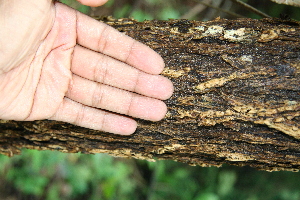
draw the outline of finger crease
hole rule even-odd
[[[108,75],[108,70],[107,63],[106,61],[105,68],[102,79],[102,83],[105,84],[106,84],[107,77]]]
[[[72,95],[73,91],[74,84],[73,86],[73,81],[72,81],[71,81],[68,87],[68,89],[65,95],[66,97],[70,97]],[[73,80],[73,76],[72,79]]]
[[[98,66],[100,65],[102,59],[100,57],[97,61],[97,62],[94,67],[93,74],[94,78],[93,76],[94,79],[93,80],[97,82],[103,82],[103,75],[101,75],[100,70]],[[105,56],[103,55],[101,54],[101,56]]]
[[[79,24],[78,15],[78,11],[76,11],[75,14],[76,20],[75,18],[76,22],[76,43],[78,44],[79,43],[78,38],[78,34],[79,30],[78,32]]]
[[[81,124],[82,120],[83,121],[85,113],[85,108],[86,110],[85,106],[81,105],[81,108],[78,112],[76,118],[74,122],[74,124],[78,124],[77,125]]]
[[[97,84],[92,97],[92,107],[98,107],[102,104],[103,98],[104,93],[103,92],[102,85],[101,84]]]
[[[108,41],[106,34],[105,36],[106,32],[106,31],[108,27],[109,26],[105,26],[100,34],[100,36],[98,40],[97,46],[99,47],[98,52],[102,52],[105,53],[104,50],[106,49],[107,43],[107,39]],[[102,41],[103,43],[101,46]]]
[[[132,53],[133,49],[133,45],[134,46],[136,41],[133,41],[131,45],[127,56],[125,60],[124,61],[126,64],[129,58]]]
[[[130,101],[126,114],[127,115],[132,116],[130,114],[132,109],[131,106],[132,108],[134,98],[134,94],[131,94],[131,98]]]
[[[104,113],[102,120],[100,129],[103,130],[104,130],[106,119],[108,114],[109,113],[105,112]]]
[[[141,74],[140,70],[139,72],[138,70],[138,74],[137,74],[133,89],[132,91],[137,93],[137,86],[138,86]]]

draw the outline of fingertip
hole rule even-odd
[[[163,58],[157,53],[153,50],[156,56],[155,55],[154,60],[157,62],[152,64],[156,65],[155,66],[153,70],[153,74],[161,74],[165,67],[165,64]]]
[[[128,113],[128,115],[138,118],[151,121],[159,121],[164,118],[167,112],[167,108],[166,104],[162,101],[160,100],[147,97],[140,96],[136,96],[133,100],[131,104],[131,107]]]
[[[125,135],[129,135],[133,134],[136,130],[137,126],[137,122],[136,121],[132,119],[129,119],[125,121],[119,128],[120,131],[118,131],[120,132],[115,134]]]
[[[139,42],[136,42],[134,46],[131,50],[131,53],[126,62],[130,65],[139,69],[147,73],[156,75],[160,74],[163,70],[165,66],[164,60],[163,59],[159,54],[149,47]]]
[[[165,77],[164,76],[164,81],[162,89],[163,92],[161,98],[163,100],[169,99],[173,94],[174,90],[174,86],[172,82],[172,81]]]
[[[131,118],[126,117],[124,116],[113,114],[111,115],[106,119],[106,125],[105,129],[109,132],[114,134],[123,135],[130,135],[134,133],[137,127],[137,122]]]
[[[156,122],[161,120],[166,116],[167,110],[167,106],[164,102],[160,101],[153,110],[157,112],[153,113],[154,115],[151,116],[150,120]]]
[[[96,7],[104,5],[108,0],[76,0],[79,2],[84,5],[94,7]]]
[[[138,84],[135,88],[135,92],[136,92],[145,96],[163,100],[170,98],[174,91],[174,87],[172,81],[167,78],[161,75],[150,75],[146,73],[140,73],[139,75]]]

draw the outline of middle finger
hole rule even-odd
[[[162,76],[158,75],[152,75],[141,71],[118,60],[112,58],[108,56],[98,53],[77,45],[74,50],[72,62],[71,71],[75,74],[88,79],[94,81],[129,91],[135,92],[139,94],[163,100],[169,98],[172,94],[173,90],[173,86],[170,80]]]

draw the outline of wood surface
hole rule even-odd
[[[164,58],[166,65],[163,75],[171,79],[175,86],[175,94],[166,102],[169,110],[164,120],[157,122],[138,120],[139,125],[136,133],[130,136],[120,136],[87,129],[61,122],[49,121],[20,122],[0,120],[0,153],[10,156],[21,153],[22,148],[45,150],[55,150],[68,153],[80,152],[85,153],[108,153],[112,155],[153,161],[157,159],[169,159],[194,165],[207,166],[219,166],[226,164],[241,166],[247,165],[258,169],[271,171],[280,170],[299,171],[300,165],[300,23],[295,21],[276,19],[239,19],[235,20],[217,19],[207,22],[180,20],[159,21],[155,20],[142,22],[126,19],[115,20],[107,17],[106,22],[120,31],[148,45],[156,51]]]

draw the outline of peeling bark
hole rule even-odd
[[[87,129],[65,123],[52,121],[17,122],[0,120],[0,153],[10,156],[21,153],[20,148],[26,148],[44,150],[55,150],[63,152],[108,153],[114,156],[130,157],[152,161],[156,159],[169,159],[194,165],[209,166],[220,166],[225,163],[240,166],[248,165],[258,169],[273,171],[278,170],[298,171],[300,167],[300,51],[300,23],[295,21],[288,21],[276,19],[265,19],[261,20],[243,19],[233,20],[217,19],[213,21],[205,22],[182,20],[136,22],[131,20],[123,19],[106,22],[122,32],[148,45],[159,53],[165,59],[166,65],[163,75],[169,77],[175,85],[175,94],[166,102],[169,110],[165,119],[159,122],[151,122],[138,120],[139,126],[135,134],[128,136],[120,136]]]

